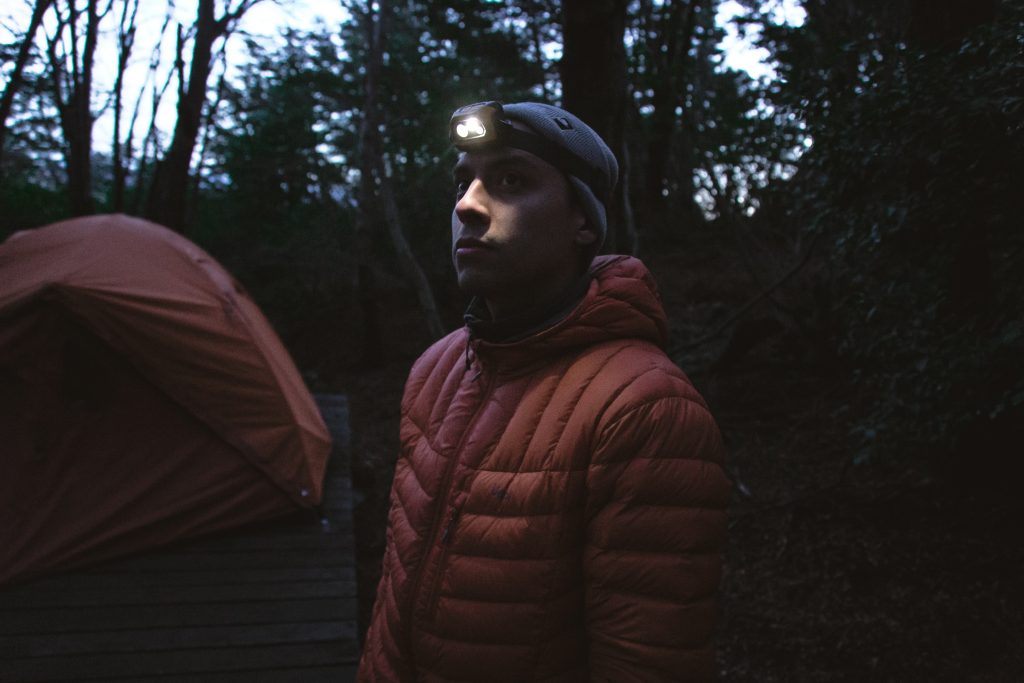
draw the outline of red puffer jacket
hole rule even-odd
[[[589,292],[568,317],[551,328],[510,344],[472,342],[464,328],[434,344],[414,365],[406,387],[401,428],[401,456],[396,466],[383,571],[359,674],[359,681],[523,682],[528,681],[694,681],[714,678],[712,635],[730,484],[722,468],[723,452],[719,431],[697,391],[662,351],[668,328],[651,276],[639,260],[620,256],[595,259]]]

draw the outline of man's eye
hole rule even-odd
[[[511,172],[502,174],[501,179],[500,177],[501,186],[507,188],[514,188],[520,186],[522,183],[523,179],[520,174]]]
[[[459,181],[454,184],[454,189],[456,197],[461,198],[465,194],[469,187],[469,183],[464,181]]]

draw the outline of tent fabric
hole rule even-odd
[[[258,308],[220,265],[186,238],[158,225],[119,215],[75,219],[12,235],[0,248],[0,581],[102,558],[266,518],[319,503],[331,440],[321,415],[287,352]]]

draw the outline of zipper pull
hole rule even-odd
[[[466,372],[470,372],[473,364],[478,365],[475,374],[471,377],[471,381],[477,381],[481,376],[483,369],[479,359],[478,350],[479,340],[471,337],[467,343],[465,356]],[[472,361],[471,358],[471,351],[472,353]]]
[[[459,508],[453,508],[449,516],[447,523],[442,532],[440,540],[442,544],[447,544],[450,540],[451,534],[459,514]]]

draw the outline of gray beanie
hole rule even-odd
[[[567,172],[567,177],[582,205],[589,225],[598,235],[598,249],[604,241],[607,231],[607,207],[618,178],[618,165],[614,155],[608,146],[594,130],[576,116],[560,108],[542,103],[525,102],[502,105],[506,118],[523,123],[544,139],[578,157],[594,170],[594,176],[587,181]]]

